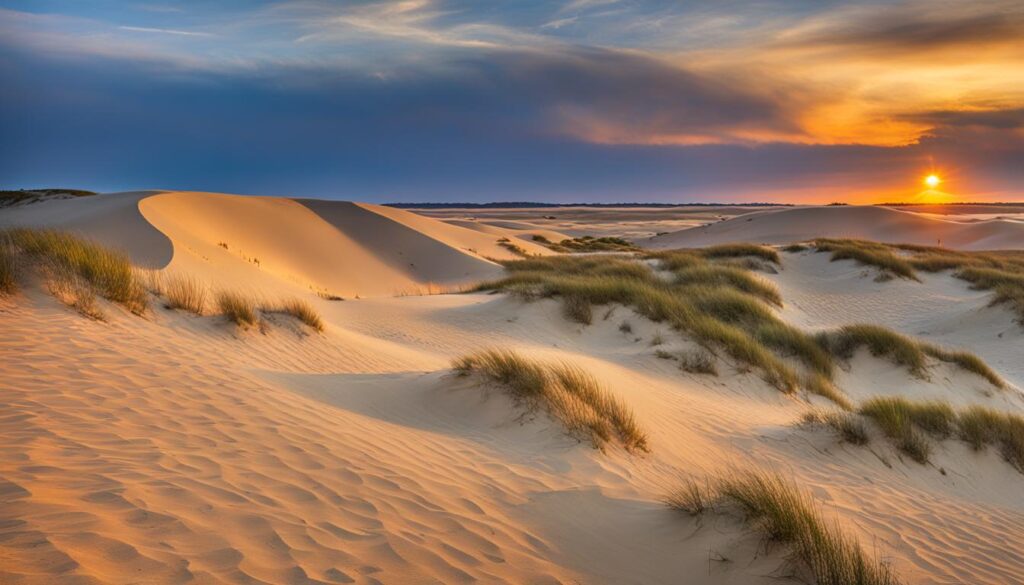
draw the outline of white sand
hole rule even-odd
[[[693,376],[656,357],[649,341],[659,332],[675,350],[690,342],[619,307],[587,328],[567,322],[553,300],[527,304],[496,294],[390,297],[394,289],[431,282],[460,282],[498,273],[485,256],[503,257],[495,234],[369,205],[167,192],[60,201],[0,213],[0,223],[59,224],[125,247],[136,259],[199,275],[214,286],[238,285],[273,294],[302,294],[324,314],[327,330],[318,336],[287,318],[276,318],[268,334],[233,329],[216,317],[194,317],[157,308],[144,319],[107,305],[108,324],[86,320],[35,288],[0,301],[0,578],[1,583],[639,583],[787,583],[782,550],[762,551],[760,537],[734,517],[712,517],[701,523],[667,510],[659,500],[678,477],[697,477],[738,466],[761,465],[787,472],[827,504],[824,510],[892,562],[909,583],[1013,584],[1024,575],[1024,479],[991,450],[977,455],[955,440],[939,444],[928,467],[902,460],[883,440],[864,448],[838,445],[828,433],[792,426],[807,405],[721,363],[722,377]],[[935,365],[929,384],[869,355],[858,355],[839,382],[855,398],[882,393],[932,397],[1023,412],[1022,332],[1003,308],[987,307],[986,295],[943,273],[915,282],[876,283],[865,269],[812,254],[786,254],[777,281],[787,302],[783,317],[808,329],[866,320],[979,353],[1016,387],[1000,393],[975,376]],[[652,454],[635,458],[615,449],[605,455],[572,441],[544,417],[522,422],[504,396],[447,375],[448,359],[485,346],[512,346],[530,355],[578,362],[630,405],[651,437]],[[374,298],[329,303],[308,292],[310,286]],[[618,331],[629,320],[635,333]]]

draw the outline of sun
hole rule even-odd
[[[937,187],[942,181],[938,176],[934,174],[929,174],[924,180],[924,182],[928,187],[933,189]]]

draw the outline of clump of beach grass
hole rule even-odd
[[[219,314],[223,315],[227,320],[239,326],[246,327],[256,325],[258,320],[257,315],[257,304],[251,297],[233,291],[221,290],[215,296],[215,303]]]
[[[148,296],[143,285],[126,254],[70,233],[48,229],[14,228],[0,233],[0,246],[5,250],[4,255],[10,263],[8,271],[10,275],[9,288],[14,289],[18,258],[27,265],[38,268],[48,282],[49,289],[71,303],[91,317],[99,314],[92,301],[97,296],[119,304],[136,314],[143,314],[148,306]]]
[[[318,332],[324,331],[324,323],[320,315],[312,305],[303,299],[295,298],[290,298],[264,309],[267,312],[287,314],[297,319],[311,328]]]
[[[718,372],[715,362],[715,356],[706,350],[698,349],[699,350],[681,352],[679,355],[680,368],[689,373],[717,376]]]
[[[851,412],[839,412],[833,411],[825,412],[817,410],[812,410],[804,414],[802,418],[805,424],[819,424],[829,427],[843,441],[855,445],[865,445],[870,442],[870,437],[861,417]]]
[[[918,463],[927,463],[930,457],[931,447],[927,439],[921,432],[940,438],[948,437],[953,431],[956,416],[950,405],[939,402],[912,402],[900,397],[877,397],[867,401],[860,406],[859,413],[871,419],[887,437],[891,439],[899,450]]]
[[[866,347],[874,357],[884,357],[896,364],[906,367],[915,377],[927,379],[927,357],[956,365],[962,369],[982,377],[998,388],[1006,388],[1006,383],[998,374],[979,357],[966,351],[951,350],[909,337],[881,326],[869,324],[854,324],[844,326],[834,331],[819,333],[817,340],[821,347],[834,355],[843,359],[850,359],[858,348]]]
[[[160,288],[166,300],[165,305],[168,309],[183,310],[200,316],[204,314],[206,306],[207,292],[206,286],[196,278],[186,275],[171,275],[164,278],[160,284]]]
[[[569,434],[579,440],[588,442],[595,448],[603,450],[608,442],[616,440],[628,451],[649,451],[647,435],[640,427],[630,409],[619,399],[602,387],[592,375],[575,365],[565,362],[545,362],[526,357],[512,350],[502,349],[486,349],[455,359],[452,364],[453,370],[460,376],[475,374],[498,385],[529,412],[543,410],[564,426]]]
[[[998,445],[1003,456],[1017,471],[1024,473],[1024,417],[979,406],[972,406],[961,413],[957,419],[958,436],[976,450],[980,450],[989,445]]]
[[[666,498],[668,505],[691,515],[700,515],[727,505],[735,506],[743,513],[748,523],[758,528],[769,541],[791,547],[793,561],[809,572],[817,585],[897,585],[902,582],[890,567],[868,554],[856,538],[844,532],[836,521],[825,520],[820,506],[810,493],[780,475],[761,471],[729,473],[704,485],[689,480]]]
[[[873,242],[859,240],[819,238],[811,243],[818,252],[831,252],[831,261],[850,259],[864,265],[873,266],[883,273],[911,280],[919,281],[913,267],[909,261],[894,254],[887,245]]]
[[[3,235],[0,233],[0,295],[9,295],[17,290],[18,272],[17,261],[13,247],[9,245]]]
[[[705,258],[723,258],[756,257],[776,264],[780,264],[780,258],[777,251],[768,247],[755,244],[738,243],[711,246],[699,249],[699,253]]]

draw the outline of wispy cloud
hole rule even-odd
[[[160,28],[143,27],[135,26],[118,26],[117,29],[134,32],[151,33],[183,36],[206,37],[215,36],[210,33]]]

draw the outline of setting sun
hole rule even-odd
[[[930,188],[934,188],[938,186],[942,181],[937,175],[933,174],[927,176],[924,180],[925,184]]]

